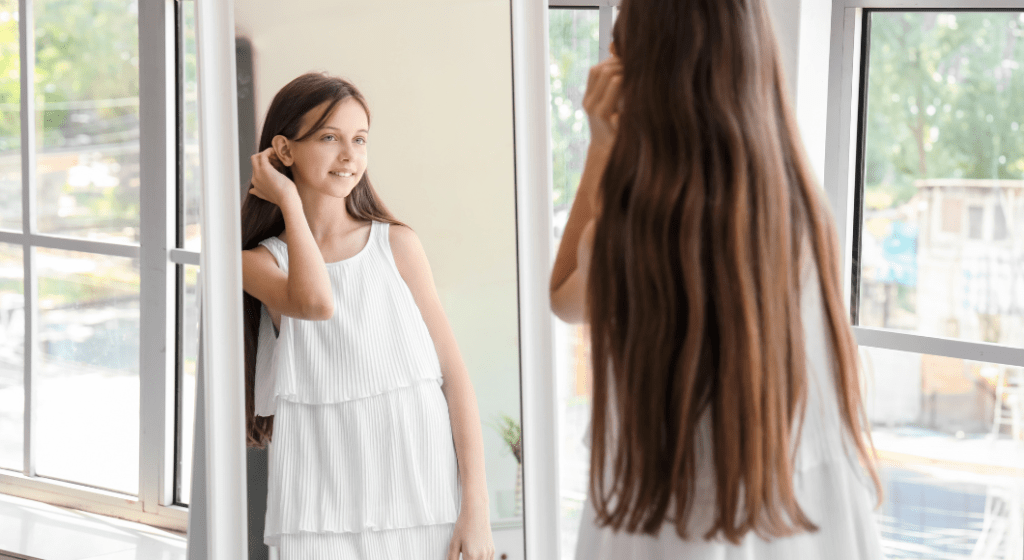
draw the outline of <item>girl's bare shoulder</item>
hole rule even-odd
[[[416,282],[424,275],[430,275],[428,262],[424,248],[416,232],[407,226],[401,225],[391,225],[388,232],[391,251],[397,267],[407,283],[411,281]]]
[[[389,242],[396,261],[400,259],[404,260],[415,259],[419,258],[424,252],[422,244],[416,232],[409,227],[404,225],[390,225],[388,229]]]

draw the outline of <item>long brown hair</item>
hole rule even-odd
[[[880,484],[865,442],[855,343],[842,301],[836,229],[807,161],[789,100],[778,48],[763,0],[623,0],[612,35],[623,66],[619,129],[600,188],[587,300],[594,378],[590,490],[599,525],[656,535],[666,519],[670,502],[676,501],[676,534],[685,539],[696,481],[698,423],[705,414],[710,419],[716,498],[713,523],[704,538],[723,536],[735,544],[750,531],[768,539],[817,529],[796,501],[793,484],[795,443],[791,428],[802,425],[808,385],[800,307],[800,256],[806,243],[818,270],[838,406],[844,428],[881,496]],[[611,411],[618,419],[616,445],[606,444]],[[607,449],[612,475],[607,494],[604,486]],[[608,402],[611,382],[615,401]]]
[[[315,132],[329,117],[340,102],[351,97],[362,106],[370,121],[370,112],[366,100],[354,85],[344,79],[323,73],[307,73],[296,78],[283,87],[272,100],[263,126],[259,144],[260,152],[270,147],[275,136],[282,135],[292,140],[302,141]],[[248,447],[263,448],[272,437],[274,417],[255,417],[254,388],[257,350],[261,311],[261,302],[247,293],[243,293],[244,325],[246,437]],[[280,207],[247,192],[241,206],[242,250],[254,249],[262,240],[281,234],[286,227]],[[347,197],[345,207],[350,216],[358,220],[375,220],[397,225],[404,225],[395,219],[379,198],[366,172]],[[303,116],[326,101],[327,107],[303,136],[299,137]],[[279,168],[287,177],[293,178],[291,168]]]

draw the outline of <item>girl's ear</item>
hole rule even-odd
[[[274,149],[279,160],[284,166],[289,167],[295,162],[291,152],[289,139],[282,135],[275,135],[272,140],[272,146]]]

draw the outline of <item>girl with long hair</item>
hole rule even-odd
[[[881,558],[879,534],[872,512],[881,495],[861,398],[856,346],[843,302],[836,231],[823,195],[808,165],[788,96],[778,48],[763,0],[622,0],[613,31],[613,55],[591,69],[584,104],[592,130],[586,164],[551,276],[551,307],[564,321],[589,323],[593,376],[590,479],[576,559],[632,558],[857,560]]]
[[[268,448],[268,496],[264,542],[278,549],[282,560],[396,559],[451,560],[491,560],[493,554],[479,415],[472,385],[432,280],[429,264],[416,234],[392,216],[374,190],[366,173],[370,114],[366,100],[354,86],[342,78],[310,72],[285,85],[272,100],[262,131],[258,153],[252,156],[253,176],[242,210],[246,416],[248,446]]]

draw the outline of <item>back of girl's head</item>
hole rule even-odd
[[[681,136],[680,133],[711,131],[718,136],[737,135],[743,131],[733,130],[740,125],[756,126],[759,130],[749,132],[746,137],[768,132],[777,137],[785,103],[784,76],[769,16],[762,0],[624,0],[612,31],[617,54],[623,63],[623,97],[622,137],[651,139],[645,143],[656,149],[680,147],[689,153],[688,144],[703,141],[707,134]]]
[[[365,111],[369,123],[370,111],[365,98],[353,84],[341,78],[324,73],[310,73],[301,75],[284,86],[273,98],[264,121],[259,144],[260,152],[271,147],[273,138],[279,134],[293,141],[303,141],[322,126],[341,102],[350,98],[355,99]],[[256,417],[254,413],[254,381],[261,303],[249,294],[243,294],[244,322],[246,411],[247,445],[260,448],[272,437],[273,417]],[[286,226],[279,207],[248,192],[243,199],[241,211],[242,250],[254,249],[262,240],[281,234]],[[346,198],[345,209],[352,218],[358,220],[374,220],[400,225],[380,199],[370,181],[368,172],[364,172],[363,177]],[[277,169],[292,180],[293,176],[290,168],[282,167]],[[312,112],[326,102],[325,108],[318,113]],[[312,120],[308,124],[303,122],[308,114]]]
[[[808,384],[800,303],[800,262],[813,261],[821,280],[805,289],[821,289],[837,391],[834,396],[847,434],[878,485],[861,433],[863,422],[854,344],[842,298],[834,225],[808,165],[786,92],[785,79],[770,19],[762,0],[623,0],[613,31],[614,48],[622,63],[621,103],[617,136],[598,193],[599,206],[587,292],[594,378],[591,485],[598,522],[631,532],[657,533],[674,501],[676,531],[685,538],[697,473],[695,444],[701,419],[710,419],[717,495],[715,517],[706,537],[719,534],[736,543],[750,530],[768,538],[817,529],[796,503],[793,485],[793,424],[801,425]],[[606,439],[611,407],[616,410],[618,440]],[[610,491],[598,482],[604,479],[606,445],[609,449]]]

